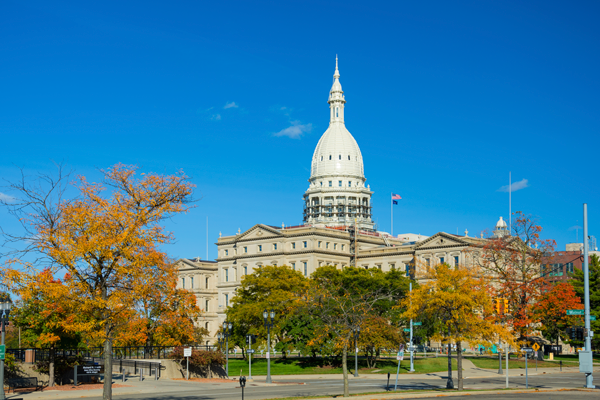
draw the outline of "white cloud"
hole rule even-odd
[[[219,114],[215,114],[211,116],[211,119],[214,120],[218,121],[221,120],[221,115]]]
[[[273,134],[273,136],[279,137],[284,136],[294,139],[298,139],[305,133],[309,133],[312,129],[312,123],[306,124],[301,124],[300,121],[291,121],[291,126]]]
[[[510,185],[503,186],[497,190],[500,192],[513,192],[529,187],[528,181],[527,179],[523,179],[523,180],[516,182],[512,183],[512,185],[508,186]]]
[[[5,194],[1,192],[0,193],[0,202],[11,202],[15,200],[17,199],[9,195]]]
[[[238,106],[235,102],[227,102],[223,108],[225,109],[234,108],[239,108],[239,104]]]

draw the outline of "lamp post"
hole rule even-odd
[[[355,344],[355,371],[354,376],[356,377],[360,376],[358,374],[358,340],[360,332],[360,328],[358,327],[354,329],[353,328],[353,332]]]
[[[7,300],[3,300],[5,301],[0,302],[0,309],[2,313],[0,317],[1,323],[1,344],[3,348],[5,344],[5,327],[8,323],[8,319],[11,308],[11,302]],[[2,389],[0,392],[1,394],[0,399],[5,399],[4,386],[3,388],[4,382],[4,368],[5,362],[4,357],[0,361],[0,384],[2,384]]]
[[[274,323],[275,312],[271,309],[270,313],[265,309],[263,313],[265,327],[267,328],[267,352],[266,354],[268,362],[267,367],[267,374],[266,383],[272,383],[271,377],[270,362],[270,329],[273,327]]]
[[[233,324],[231,322],[225,321],[224,320],[223,327],[223,336],[225,341],[226,347],[226,374],[228,377],[228,338],[231,337]]]
[[[218,334],[217,332],[217,336],[219,348],[222,352],[225,343],[224,342],[224,337],[222,333],[220,331]]]

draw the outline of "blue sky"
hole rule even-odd
[[[340,60],[341,81],[346,95],[346,125],[361,146],[367,180],[373,191],[374,218],[382,231],[390,231],[390,192],[404,197],[394,209],[394,233],[465,232],[474,236],[508,214],[508,193],[498,190],[508,183],[508,173],[524,188],[513,192],[513,209],[537,216],[547,238],[556,239],[559,250],[577,237],[573,226],[582,226],[582,203],[588,202],[590,234],[600,235],[600,187],[598,183],[600,32],[598,2],[505,1],[419,2],[260,2],[89,2],[3,1],[0,17],[0,140],[0,176],[14,181],[21,166],[30,173],[53,171],[53,161],[60,161],[93,180],[98,170],[119,162],[139,165],[144,172],[173,173],[183,168],[197,186],[197,208],[168,222],[178,241],[166,248],[173,257],[206,257],[206,221],[209,217],[209,258],[215,258],[218,233],[233,234],[257,223],[294,225],[302,222],[302,195],[307,187],[312,153],[329,120],[327,97],[331,85],[336,53]],[[2,227],[15,228],[4,212],[0,218]]]

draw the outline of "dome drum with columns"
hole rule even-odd
[[[319,141],[313,155],[308,189],[304,195],[304,222],[308,224],[322,224],[333,227],[354,225],[356,219],[356,225],[362,230],[374,230],[372,215],[371,197],[373,193],[365,182],[363,161],[360,149],[355,139],[345,127],[344,117],[345,100],[339,77],[337,57],[333,83],[328,100],[330,107],[330,125]]]

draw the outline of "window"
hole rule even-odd
[[[258,251],[261,252],[262,252],[262,245],[258,245]]]
[[[341,160],[341,153],[339,156],[339,160]]]
[[[307,262],[303,262],[304,274],[304,276],[308,276],[307,266]]]
[[[225,294],[225,306],[228,307],[228,294]]]
[[[332,181],[329,181],[329,187],[332,187]]]
[[[224,270],[225,274],[225,282],[228,282],[229,280],[229,270],[227,269]]]
[[[567,268],[567,273],[574,273],[574,266],[572,262],[566,264]]]
[[[332,156],[330,154],[329,156],[329,160],[332,160]]]
[[[182,288],[185,289],[185,278],[182,278]]]
[[[277,244],[275,244],[277,243],[273,244],[273,250],[277,250]]]
[[[351,181],[348,181],[348,187],[351,187]]]
[[[296,247],[296,246],[295,242],[292,242],[291,246],[292,244],[292,249],[295,249]]]
[[[345,250],[345,246],[343,243],[341,246],[341,250],[344,251]]]
[[[247,266],[245,266],[243,267],[244,271],[244,275],[247,275]]]
[[[209,322],[206,322],[205,325],[205,329],[208,330],[209,330]]]
[[[459,256],[454,256],[454,264],[457,268],[459,265]]]
[[[320,241],[318,241],[318,248],[321,248],[322,246],[322,242]]]
[[[326,242],[326,249],[330,248],[329,247],[329,242]]]
[[[544,277],[545,275],[546,265],[544,264],[540,266],[540,273],[541,277]]]
[[[323,156],[321,156],[320,160],[323,161]]]
[[[335,251],[337,248],[337,243],[333,243],[335,244],[333,246],[335,247],[333,247]]]
[[[445,260],[445,258],[444,257],[440,257],[439,260],[440,264],[444,264]]]
[[[348,156],[348,160],[351,160],[351,158],[349,154]]]
[[[194,279],[192,276],[190,279],[190,288],[193,289],[194,287]]]
[[[380,270],[382,269],[382,267],[380,264],[378,265],[375,266]]]
[[[291,263],[292,268],[295,272],[295,263]]]
[[[276,264],[278,263],[274,262],[271,264],[276,267],[278,265]]]
[[[320,184],[322,188],[323,185],[323,182],[321,180]]]
[[[429,267],[431,265],[430,258],[426,258],[425,261],[426,261],[426,265]]]
[[[390,265],[389,263],[390,269],[391,270],[395,270],[395,264],[391,263]]]
[[[209,300],[205,300],[205,312],[209,312]]]
[[[208,290],[209,286],[209,279],[207,276],[205,279],[205,288],[207,288]]]
[[[336,117],[339,117],[339,107],[336,107]]]
[[[405,270],[406,276],[410,276],[410,265],[408,264],[405,265]]]
[[[247,253],[247,247],[244,247],[244,253]]]
[[[228,250],[225,250],[225,256],[228,256]]]
[[[303,243],[303,247],[306,248],[307,248],[307,241],[304,241]]]
[[[342,183],[341,179],[338,183],[338,186],[341,187],[342,187]]]

